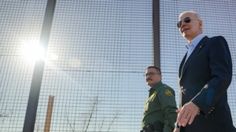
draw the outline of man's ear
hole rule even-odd
[[[199,23],[201,30],[203,26],[202,20],[199,20]]]

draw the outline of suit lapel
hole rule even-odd
[[[191,61],[194,56],[196,56],[205,45],[208,39],[208,38],[206,35],[199,43],[190,56],[189,56],[187,60],[185,62],[186,56],[185,54],[185,56],[181,63],[182,67],[181,65],[180,78],[181,79],[182,78]]]
[[[185,62],[187,55],[187,53],[186,53],[183,58],[180,65],[179,70],[179,78],[181,78],[183,71],[183,67],[184,69]]]

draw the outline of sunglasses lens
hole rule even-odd
[[[192,20],[188,17],[187,17],[183,19],[183,22],[188,23],[192,22],[190,21]],[[180,28],[182,25],[182,20],[177,23],[177,27]]]
[[[177,27],[180,28],[182,24],[182,21],[180,21],[177,23]]]
[[[187,16],[184,20],[185,23],[190,23],[191,21],[192,20],[188,17]]]

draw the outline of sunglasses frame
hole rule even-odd
[[[189,23],[193,20],[189,17],[185,17],[185,18],[177,22],[177,27],[180,28],[181,27],[183,22],[188,23]]]

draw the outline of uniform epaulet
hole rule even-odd
[[[173,90],[167,85],[165,84],[162,86],[165,87],[164,92],[165,95],[168,96],[174,96]]]

